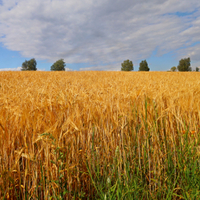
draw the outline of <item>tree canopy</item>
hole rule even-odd
[[[36,65],[37,67],[37,63],[35,59],[33,57],[32,59],[28,61],[26,59],[25,62],[22,63],[22,67],[21,71],[36,71],[37,70]]]
[[[121,64],[122,68],[121,66],[121,71],[130,71],[134,70],[132,61],[126,60],[122,63]]]
[[[57,61],[51,66],[51,71],[65,71],[65,67],[66,65],[63,59],[61,59]]]
[[[191,63],[190,57],[182,59],[179,61],[179,65],[177,67],[178,71],[192,71],[191,67],[190,66],[190,61]]]
[[[172,68],[171,66],[171,71],[174,72],[178,69],[174,66]]]
[[[149,71],[150,69],[148,66],[148,64],[146,60],[142,60],[144,61],[141,61],[139,69],[139,71]]]

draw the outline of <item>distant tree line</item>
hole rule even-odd
[[[190,65],[191,61],[189,56],[188,58],[181,59],[179,62],[179,64],[176,68],[175,66],[171,68],[170,72],[171,71],[173,72],[178,71],[192,71],[192,70],[191,66],[190,68],[191,63]],[[199,72],[199,70],[200,70],[197,66],[195,70],[193,70],[194,71]]]
[[[126,60],[122,63],[121,64],[122,68],[121,66],[121,71],[130,71],[134,70],[132,61]],[[148,64],[146,60],[142,60],[144,61],[141,61],[139,69],[139,71],[150,71],[150,67],[149,69]]]
[[[177,67],[173,66],[170,71],[174,72],[177,71],[192,71],[192,68],[190,67],[191,63],[190,65],[191,61],[189,57],[187,58],[182,59],[179,61],[179,65]]]
[[[173,72],[178,71],[192,71],[192,68],[190,67],[191,63],[190,57],[182,59],[179,61],[179,65],[176,67],[174,66],[169,70]],[[33,58],[31,59],[22,63],[22,66],[21,71],[35,71],[37,70],[36,65],[37,67],[37,63],[35,59],[36,58]],[[63,59],[59,59],[61,60],[57,60],[51,67],[51,71],[65,71],[65,69],[66,65]],[[122,63],[121,64],[121,71],[130,71],[134,70],[133,64],[132,61],[128,60],[126,60]],[[139,71],[150,71],[150,69],[146,60],[142,60],[139,65]],[[199,69],[197,66],[195,71],[199,71]]]
[[[182,59],[179,61],[179,65],[176,67],[174,66],[169,70],[173,72],[178,71],[182,72],[185,71],[192,71],[192,68],[190,67],[191,63],[190,57]],[[126,60],[122,63],[121,64],[121,71],[130,71],[134,70],[134,69],[132,61]],[[146,60],[142,60],[139,65],[140,65],[139,67],[139,71],[150,71],[150,67],[149,69],[148,64]],[[197,66],[196,68],[197,69],[193,70],[198,72],[200,70]]]
[[[21,71],[36,71],[37,69],[36,67],[37,63],[35,59],[33,57],[32,59],[28,61],[26,59],[25,62],[22,63],[22,66]],[[51,71],[65,71],[65,67],[66,65],[63,59],[61,59],[57,61],[51,66]]]

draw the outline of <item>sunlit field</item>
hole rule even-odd
[[[200,199],[200,73],[195,72],[53,72],[0,72],[0,199],[124,199]]]

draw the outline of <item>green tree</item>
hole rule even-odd
[[[144,61],[141,61],[139,69],[139,71],[149,71],[150,69],[148,66],[148,64],[146,60],[142,60]]]
[[[61,59],[57,61],[51,66],[51,71],[65,71],[65,67],[66,65],[63,59]]]
[[[37,67],[37,63],[35,59],[33,57],[32,59],[28,61],[26,59],[25,62],[22,63],[22,67],[21,71],[36,71],[37,70],[36,65]]]
[[[182,59],[179,61],[179,65],[177,67],[178,71],[192,71],[191,67],[190,66],[190,61],[191,63],[190,57]]]
[[[199,67],[196,67],[196,72],[199,72]]]
[[[177,69],[174,65],[171,69],[172,72],[175,72]]]
[[[121,66],[121,71],[130,71],[134,70],[132,61],[126,60],[122,63],[121,64],[122,68]]]

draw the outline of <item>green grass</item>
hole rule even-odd
[[[113,171],[110,175],[106,170],[102,177],[99,172],[99,164],[97,159],[96,165],[91,168],[87,167],[92,183],[95,188],[97,193],[93,198],[96,199],[163,199],[200,199],[200,162],[196,147],[199,142],[199,138],[197,143],[188,144],[188,133],[186,133],[184,137],[184,145],[176,146],[175,151],[172,151],[169,146],[167,138],[163,138],[167,147],[166,158],[162,162],[161,173],[159,176],[153,175],[149,168],[151,154],[155,154],[151,148],[151,146],[148,146],[149,140],[143,142],[144,157],[143,159],[139,160],[135,154],[139,147],[135,146],[132,150],[132,152],[126,150],[127,162],[121,166],[123,173],[120,173],[120,162],[119,149],[116,149],[116,155],[108,171]],[[110,163],[105,163],[104,169],[109,164]],[[150,177],[152,174],[153,178]]]

